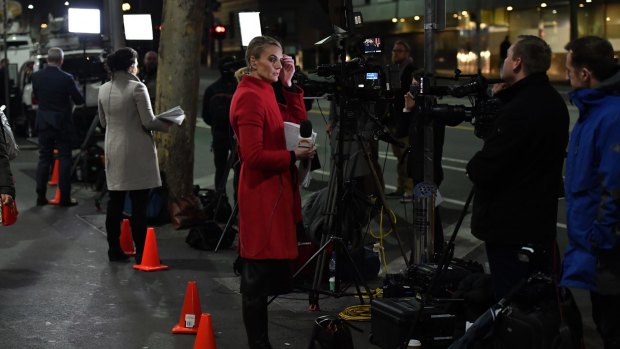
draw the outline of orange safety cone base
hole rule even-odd
[[[48,185],[53,186],[58,184],[58,178],[59,164],[59,160],[57,159],[55,159],[51,178],[48,182]]]
[[[202,313],[200,323],[194,345],[194,349],[216,349],[216,344],[213,332],[213,328],[210,313]]]
[[[60,190],[61,189],[57,188],[54,199],[48,200],[48,203],[52,205],[58,205],[60,202]]]
[[[132,256],[136,254],[136,251],[134,246],[133,239],[131,231],[130,223],[128,219],[123,219],[121,227],[120,241],[121,249],[125,255]]]
[[[202,313],[197,285],[196,281],[192,281],[188,281],[182,309],[178,324],[172,328],[172,334],[197,334],[200,323]],[[191,319],[188,319],[188,315],[190,315]]]
[[[145,271],[149,272],[150,271],[164,270],[170,268],[166,265],[160,265],[162,264],[155,266],[147,266],[143,265],[139,264],[141,265],[134,265],[133,268],[137,270]]]
[[[176,324],[172,329],[172,333],[175,334],[197,334],[198,332],[198,326],[197,326],[194,328],[189,328]]]
[[[155,235],[154,228],[148,227],[147,231],[142,260],[140,265],[134,265],[133,268],[138,270],[147,271],[154,271],[168,269],[168,266],[162,265],[159,256],[156,239]]]

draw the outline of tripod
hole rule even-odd
[[[352,144],[357,145],[370,172],[381,204],[389,211],[387,201],[381,189],[382,185],[371,156],[371,151],[367,142],[362,134],[345,135],[347,128],[351,122],[351,117],[355,118],[354,110],[348,110],[346,116],[343,102],[340,115],[344,116],[336,136],[337,142],[335,154],[332,160],[332,172],[328,183],[327,202],[324,213],[327,218],[323,231],[319,248],[299,269],[292,277],[297,277],[310,263],[319,258],[316,269],[311,290],[309,294],[309,310],[319,310],[318,297],[320,293],[337,296],[342,296],[343,292],[328,292],[319,290],[327,257],[326,248],[330,245],[334,244],[334,249],[340,256],[345,255],[354,272],[357,295],[361,304],[364,304],[360,286],[363,286],[372,300],[372,295],[353,259],[348,250],[347,245],[341,233],[342,225],[340,221],[344,215],[346,209],[343,197],[344,171],[348,169],[356,166],[356,161],[351,161],[351,156],[343,156],[344,139],[348,136],[349,151]],[[398,240],[398,244],[405,259],[406,258],[399,236],[395,234]],[[397,231],[394,218],[390,216],[390,221],[393,231]],[[348,101],[347,105],[354,105],[353,101]],[[338,279],[336,279],[336,289],[338,289]]]
[[[95,115],[80,147],[80,151],[73,163],[71,168],[70,175],[74,173],[81,160],[86,156],[88,147],[91,142],[91,139],[95,132],[96,128],[99,123],[99,119],[97,115]]]
[[[233,138],[231,141],[231,151],[228,158],[226,167],[222,181],[225,183],[228,177],[229,171],[239,164],[240,160],[238,157],[238,151],[236,142]],[[213,252],[217,252],[226,234],[232,231],[231,227],[238,210],[238,200],[235,200],[234,206],[225,226],[222,231],[219,238],[218,242]],[[220,195],[216,209],[214,215],[216,217],[219,210],[222,198],[222,195]],[[238,184],[233,181],[235,187]],[[234,188],[234,192],[236,192],[236,188]]]

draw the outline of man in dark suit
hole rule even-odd
[[[35,126],[38,133],[39,147],[39,160],[36,177],[37,206],[48,204],[46,197],[47,183],[53,159],[53,149],[58,148],[59,164],[59,172],[60,206],[74,206],[77,202],[71,199],[71,161],[72,141],[75,136],[75,129],[72,118],[72,102],[79,105],[84,103],[84,98],[78,89],[72,76],[61,69],[64,53],[60,48],[50,48],[48,52],[47,67],[33,74],[32,79],[33,93],[39,101]]]

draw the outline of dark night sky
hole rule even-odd
[[[105,0],[69,0],[69,6],[64,5],[65,0],[18,0],[22,4],[23,14],[28,11],[32,11],[32,17],[38,23],[46,22],[50,13],[55,17],[65,16],[68,7],[87,8],[98,8],[104,11]],[[150,13],[161,16],[162,0],[113,0],[119,4],[126,2],[131,3],[132,9],[129,13]],[[34,7],[33,11],[27,9],[28,4],[32,4]],[[153,18],[153,22],[159,22],[157,18]]]

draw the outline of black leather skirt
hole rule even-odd
[[[292,288],[291,260],[265,260],[247,259],[239,257],[238,266],[240,267],[241,277],[240,293],[255,296],[266,296],[289,293]]]

